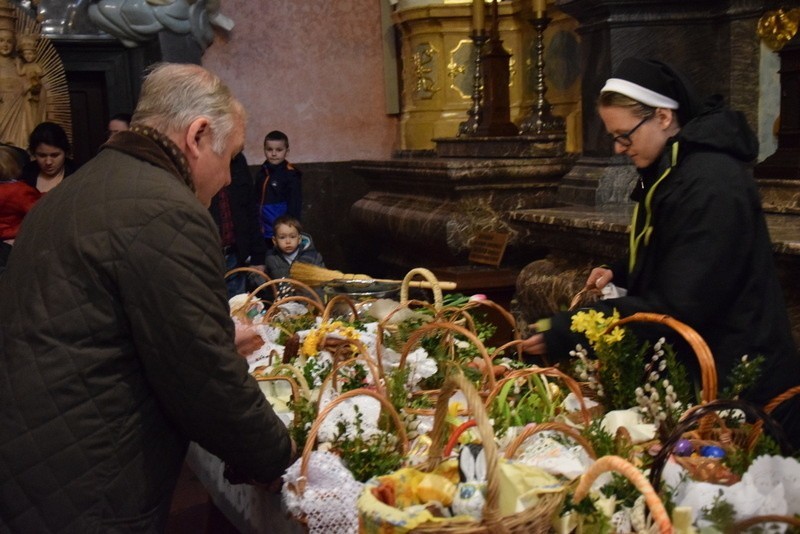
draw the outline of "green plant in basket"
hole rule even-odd
[[[560,402],[560,389],[554,396],[554,388],[548,387],[548,382],[541,376],[537,374],[514,380],[509,380],[504,383],[490,406],[490,415],[497,436],[502,437],[511,427],[520,427],[532,422],[540,423],[553,420]]]
[[[692,388],[683,365],[679,362],[672,347],[662,337],[652,347],[649,341],[642,342],[629,330],[618,326],[610,328],[620,320],[616,309],[610,317],[596,310],[576,312],[572,320],[572,331],[584,334],[589,344],[589,348],[579,345],[570,353],[574,358],[574,373],[593,389],[601,403],[609,410],[622,410],[638,406],[643,414],[646,421],[654,423],[662,440],[668,437],[692,399]]]
[[[301,395],[296,398],[292,398],[288,404],[294,415],[292,422],[288,429],[290,434],[296,445],[297,450],[303,450],[310,430],[317,415],[315,403]]]
[[[316,316],[310,313],[297,316],[291,316],[284,318],[271,320],[270,325],[278,329],[280,332],[276,341],[280,345],[286,345],[288,339],[292,337],[296,332],[311,329],[315,324]]]
[[[352,427],[342,421],[337,422],[337,431],[331,443],[331,450],[341,457],[343,462],[357,481],[364,482],[375,476],[384,475],[394,471],[400,467],[404,458],[402,454],[397,451],[397,437],[390,432],[378,431],[365,436],[362,413],[356,405],[354,409],[355,418]]]

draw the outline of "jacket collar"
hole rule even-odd
[[[130,130],[117,133],[102,146],[108,148],[122,152],[145,161],[165,170],[179,178],[194,192],[193,177],[186,158],[177,145],[164,134],[153,128],[140,125],[133,125]]]

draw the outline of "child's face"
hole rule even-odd
[[[297,249],[300,243],[300,235],[297,229],[288,225],[282,224],[274,228],[273,244],[284,254],[291,254]]]
[[[30,49],[26,49],[21,52],[21,54],[23,58],[26,62],[31,63],[35,61],[36,59],[36,50]]]
[[[275,165],[279,164],[285,160],[289,149],[288,148],[283,140],[267,140],[264,149],[266,158],[269,163]]]

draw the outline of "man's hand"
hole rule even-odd
[[[240,355],[246,357],[264,345],[264,341],[255,331],[252,327],[236,324],[235,341],[236,348]]]

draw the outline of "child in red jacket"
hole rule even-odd
[[[0,273],[4,269],[10,251],[24,217],[41,196],[41,192],[21,181],[17,180],[21,172],[21,168],[14,153],[9,147],[0,146]]]

